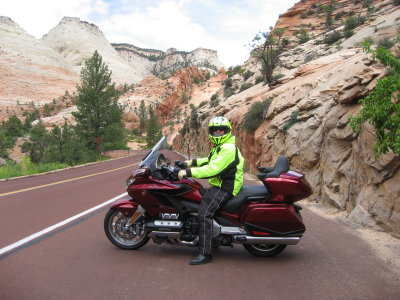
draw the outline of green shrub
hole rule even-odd
[[[257,84],[264,81],[264,77],[262,76],[257,76],[255,80],[255,84]]]
[[[297,118],[299,114],[299,111],[294,111],[291,115],[291,116],[287,123],[284,125],[283,130],[286,135],[287,131],[297,123]]]
[[[269,98],[261,102],[257,102],[252,104],[249,110],[245,115],[244,117],[244,121],[242,126],[246,131],[250,132],[254,132],[260,126],[264,119],[264,116],[269,107],[272,102],[273,99]]]
[[[393,0],[393,5],[397,6],[400,5],[400,0]]]
[[[211,101],[210,105],[211,107],[215,107],[219,105],[219,101],[217,97],[217,99],[213,101]]]
[[[344,36],[346,39],[349,38],[354,35],[354,34],[353,30],[350,30],[348,29],[344,31]]]
[[[378,42],[378,47],[379,47],[387,49],[390,49],[394,46],[394,42],[389,38],[387,37],[383,39]]]
[[[243,74],[245,71],[245,69],[242,69],[240,65],[238,65],[234,67],[229,67],[227,72],[226,70],[226,74],[229,76],[227,77],[231,77],[237,74]]]
[[[286,76],[283,74],[278,74],[273,76],[273,80],[276,81]]]
[[[231,88],[233,84],[232,78],[230,77],[228,77],[223,83],[225,87],[225,89]]]
[[[398,92],[400,89],[400,58],[394,55],[387,49],[379,47],[375,50],[371,49],[372,42],[363,42],[364,50],[370,53],[382,63],[387,66],[391,67],[391,74],[378,80],[374,89],[371,93],[360,101],[362,108],[356,116],[350,118],[350,125],[355,132],[360,132],[361,126],[364,122],[368,122],[374,126],[377,139],[374,148],[375,154],[378,158],[382,154],[386,153],[391,149],[395,154],[400,155],[400,97]]]
[[[243,83],[240,88],[240,92],[241,92],[253,86],[253,83]]]
[[[349,17],[347,20],[346,18],[344,30],[352,30],[363,24],[365,24],[364,23],[366,19],[364,16],[359,16],[361,17]]]
[[[203,101],[199,104],[198,108],[200,108],[204,106],[208,103],[207,101]]]
[[[340,40],[342,36],[341,36],[340,32],[339,32],[335,30],[336,31],[334,31],[326,36],[324,39],[323,43],[325,44],[329,44],[329,45],[333,44],[339,40]]]
[[[21,162],[17,164],[13,163],[10,160],[7,165],[0,168],[0,179],[9,179],[9,178],[35,174],[40,173],[51,171],[67,167],[69,166],[67,164],[57,163],[48,163],[36,164],[32,163],[28,156],[23,156]]]
[[[224,91],[224,97],[227,98],[235,94],[235,93],[234,89],[230,88],[226,89]]]
[[[214,101],[218,99],[218,94],[216,93],[211,96],[211,101]]]
[[[308,41],[309,41],[310,38],[306,29],[302,29],[301,28],[300,33],[298,36],[298,40],[299,44],[302,44]]]
[[[375,1],[373,0],[364,0],[363,3],[363,8],[366,8],[371,6],[371,4]]]
[[[340,19],[347,14],[345,13],[347,12],[342,11],[338,12],[335,16],[335,20],[339,20]]]
[[[249,71],[246,71],[243,75],[244,80],[246,80],[252,76],[253,76],[254,72],[252,72],[248,70]]]

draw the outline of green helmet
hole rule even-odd
[[[213,117],[210,121],[208,127],[209,137],[212,142],[216,145],[219,145],[225,142],[231,137],[232,133],[232,127],[230,123],[227,118],[220,116],[216,117]],[[223,131],[223,134],[217,136],[214,132],[218,130]]]

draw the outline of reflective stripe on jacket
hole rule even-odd
[[[243,171],[244,159],[235,143],[235,137],[233,136],[224,143],[212,148],[208,157],[204,158],[193,159],[193,164],[194,168],[187,169],[188,176],[198,178],[205,178],[209,179],[209,185],[221,187],[233,196],[237,195],[241,189],[243,184]]]

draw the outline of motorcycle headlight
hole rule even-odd
[[[135,178],[128,178],[126,181],[126,188],[135,182]]]

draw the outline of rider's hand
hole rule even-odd
[[[185,177],[187,176],[187,174],[186,170],[180,170],[178,173],[178,179],[181,180]]]
[[[183,162],[187,164],[187,167],[191,167],[192,165],[192,160],[186,160]]]

